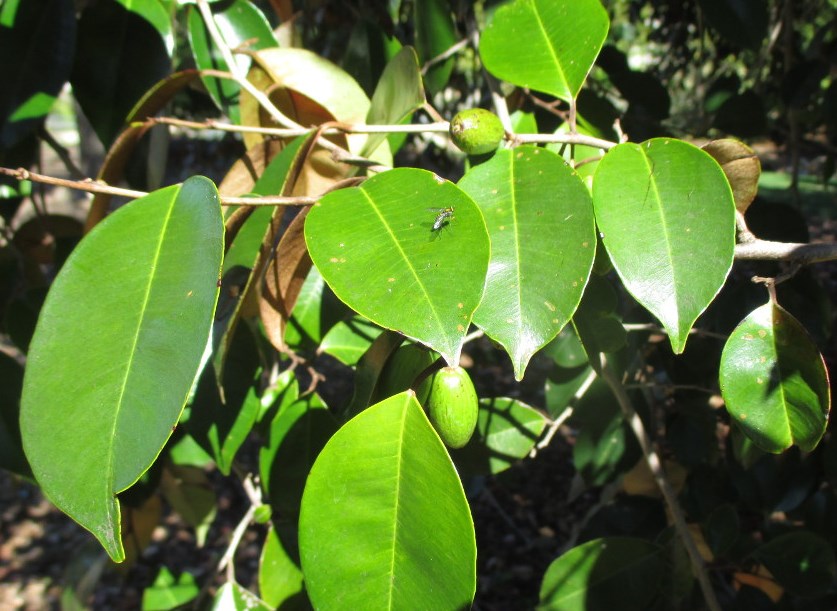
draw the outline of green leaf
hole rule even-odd
[[[194,577],[191,573],[185,572],[176,578],[167,567],[162,565],[153,584],[144,589],[142,597],[142,611],[164,611],[178,608],[196,598],[200,591]]]
[[[476,550],[473,525],[461,483],[442,444],[411,392],[398,395],[367,409],[338,430],[320,454],[310,474],[303,498],[300,522],[300,552],[307,589],[315,608],[422,609],[469,609],[476,587]]]
[[[195,529],[196,541],[199,546],[204,546],[209,527],[216,515],[218,501],[211,483],[202,467],[173,465],[162,472],[160,489],[167,502],[183,519],[190,526]]]
[[[727,409],[742,430],[763,450],[778,453],[795,444],[807,452],[815,448],[824,434],[830,407],[830,394],[828,374],[822,357],[802,325],[790,314],[777,304],[769,302],[750,313],[731,334],[723,350],[719,374],[722,393]]]
[[[130,487],[153,463],[177,422],[201,362],[208,337],[218,293],[217,283],[223,248],[223,226],[217,191],[208,179],[195,176],[179,186],[162,189],[122,207],[90,232],[68,259],[51,288],[30,347],[21,406],[21,429],[24,447],[39,484],[53,503],[94,534],[116,562],[125,559],[120,537],[119,503],[114,495]]]
[[[548,93],[568,102],[576,98],[605,40],[609,25],[607,13],[599,0],[516,0],[497,9],[492,21],[483,32],[480,41],[480,54],[487,70],[496,76],[516,85]]]
[[[313,207],[305,222],[305,236],[313,262],[338,298],[360,314],[381,326],[395,330],[436,350],[453,366],[458,363],[464,337],[482,295],[489,256],[489,242],[482,216],[473,201],[453,184],[428,171],[404,168],[384,172],[364,182],[362,186],[330,193]],[[437,229],[433,228],[437,214],[427,205],[454,209],[454,216]]]
[[[577,471],[589,486],[598,486],[613,481],[620,475],[628,471],[640,457],[639,448],[624,418],[615,398],[605,382],[600,378],[596,378],[576,405],[570,423],[579,430],[573,449],[573,463]]]
[[[214,19],[222,38],[231,49],[238,48],[247,41],[247,47],[255,50],[279,46],[263,13],[247,0],[235,0],[231,2],[215,3],[211,5]],[[193,56],[198,69],[227,71],[231,70],[211,38],[199,10],[194,6],[190,6],[188,13],[188,33]],[[218,108],[230,117],[231,122],[240,123],[238,103],[240,88],[233,80],[202,76],[202,80],[209,94]],[[245,70],[249,69],[250,61],[246,55],[235,55],[240,67]]]
[[[187,429],[204,450],[210,454],[223,474],[228,475],[232,468],[234,458],[253,428],[262,410],[261,402],[255,391],[260,375],[260,364],[257,346],[254,335],[248,325],[238,325],[230,345],[220,384],[214,367],[206,367],[201,375],[191,408]]]
[[[268,532],[263,546],[259,564],[258,580],[261,597],[270,607],[291,611],[298,609],[311,609],[305,594],[302,571],[285,548],[276,533],[275,529],[271,528]]]
[[[319,350],[334,357],[345,365],[354,366],[371,345],[375,338],[379,336],[382,330],[378,326],[359,316],[354,316],[348,320],[338,323],[327,333],[320,344]]]
[[[500,150],[488,161],[472,168],[458,185],[476,201],[484,216],[491,240],[491,256],[483,301],[474,316],[474,322],[506,349],[512,360],[516,379],[520,380],[532,355],[555,337],[571,318],[580,301],[593,264],[596,241],[591,198],[589,192],[575,173],[554,153],[530,146],[525,146],[512,150]]]
[[[160,2],[140,2],[105,0],[87,4],[79,19],[76,52],[71,78],[73,93],[100,139],[108,147],[124,125],[129,112],[149,88],[169,74],[171,67],[170,59],[173,41],[169,14]]]
[[[0,65],[0,82],[4,83],[0,91],[0,149],[10,148],[32,133],[47,114],[70,74],[76,38],[76,22],[73,3],[62,0],[52,0],[36,2],[22,0],[0,3],[0,57],[6,58]]]
[[[415,45],[420,60],[424,63],[441,55],[457,42],[457,35],[449,3],[445,0],[417,0],[414,5]],[[430,68],[424,78],[428,90],[432,93],[440,92],[447,83],[453,70],[455,58],[451,56],[444,61],[436,64]]]
[[[371,100],[371,105],[366,120],[367,124],[400,124],[426,102],[416,51],[411,47],[404,47],[387,65],[382,74]],[[362,150],[361,155],[366,156],[387,138],[386,134],[370,134],[368,139]]]
[[[316,267],[312,267],[302,286],[291,316],[285,329],[284,339],[287,345],[294,350],[298,351],[311,350],[325,350],[322,344],[326,335],[346,313],[346,308],[334,295],[330,288],[326,284],[319,271]]]
[[[642,539],[623,537],[610,537],[590,541],[567,552],[554,561],[547,570],[541,588],[539,610],[582,611],[595,611],[613,609],[624,611],[643,611],[649,608],[660,587],[660,576],[665,572],[664,548]]]
[[[682,352],[693,324],[720,290],[732,265],[735,241],[735,209],[731,189],[721,169],[711,156],[690,144],[666,138],[656,138],[640,144],[624,143],[610,150],[599,163],[593,182],[593,197],[597,224],[603,235],[603,241],[614,267],[630,293],[664,325],[675,353]]]
[[[781,535],[764,544],[755,551],[753,556],[764,564],[779,583],[795,595],[806,598],[811,598],[824,595],[831,589],[837,572],[834,550],[830,544],[820,536],[808,531],[796,531]]]
[[[278,512],[283,520],[288,519],[296,521],[306,479],[317,456],[338,427],[337,422],[317,394],[310,394],[280,409],[271,424],[266,445],[259,452],[260,473],[262,484],[274,512]]]
[[[465,470],[470,474],[488,475],[502,472],[528,455],[540,437],[546,425],[546,421],[543,415],[526,404],[510,398],[481,399],[476,430],[468,445],[453,454],[460,472]]]
[[[216,593],[209,610],[212,611],[272,611],[273,608],[234,581],[230,581],[223,584]]]

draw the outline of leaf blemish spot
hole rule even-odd
[[[389,277],[391,278],[388,278],[388,282],[394,282],[397,280],[393,277]]]
[[[544,304],[550,311],[555,312],[556,310],[556,306],[550,302],[549,301],[545,301]]]
[[[589,242],[585,241],[583,242],[582,243],[582,247],[586,248],[589,247]]]
[[[464,307],[464,304],[460,302],[460,303],[457,304],[457,306],[460,310],[461,309]]]
[[[758,331],[758,334],[760,338],[764,338],[767,334],[767,333],[764,329]]]

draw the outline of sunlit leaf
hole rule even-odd
[[[306,587],[315,608],[349,609],[354,608],[456,609],[470,607],[476,584],[476,550],[472,520],[459,478],[444,447],[411,392],[395,396],[364,411],[341,428],[321,452],[309,476],[303,498],[299,542]]]
[[[30,348],[21,407],[21,428],[24,446],[35,475],[45,494],[62,510],[93,532],[114,560],[124,559],[119,533],[119,504],[114,495],[130,487],[154,461],[177,421],[194,380],[206,346],[218,292],[217,281],[221,265],[223,229],[217,192],[210,181],[199,177],[153,193],[120,209],[95,228],[76,248],[51,287]]]
[[[803,327],[795,318],[777,304],[770,302],[755,310],[732,332],[724,348],[719,373],[722,393],[728,410],[741,429],[763,450],[778,453],[795,444],[805,451],[812,451],[824,434],[830,407],[830,394],[828,374],[822,357]]]

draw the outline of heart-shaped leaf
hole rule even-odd
[[[436,350],[453,366],[458,364],[463,339],[482,295],[489,256],[489,240],[481,213],[475,203],[459,188],[428,171],[404,168],[385,172],[366,181],[362,186],[330,193],[314,206],[306,219],[305,236],[312,260],[337,297],[360,314],[383,327],[395,330]],[[438,206],[437,210],[429,209],[428,205]]]
[[[496,76],[516,85],[548,93],[567,102],[576,98],[605,40],[609,25],[607,13],[599,0],[516,0],[497,9],[492,21],[482,34],[480,42],[480,54],[487,70]]]
[[[728,410],[742,430],[763,450],[778,453],[795,444],[806,452],[814,449],[824,434],[830,407],[830,393],[828,375],[823,359],[802,325],[791,315],[777,304],[770,302],[755,310],[732,332],[724,348],[719,373],[722,393]]]
[[[434,609],[469,609],[476,585],[476,549],[473,524],[462,486],[450,458],[411,391],[394,396],[368,409],[344,425],[325,446],[310,473],[303,496],[299,538],[301,559],[306,586],[315,608]]]
[[[25,450],[37,480],[52,502],[95,535],[115,561],[125,559],[120,536],[119,504],[115,495],[131,486],[150,466],[171,434],[192,386],[207,343],[217,296],[223,244],[223,226],[217,192],[210,180],[200,177],[153,193],[121,208],[98,226],[79,244],[58,275],[45,302],[30,348],[21,406],[21,428]]]
[[[682,352],[692,325],[720,290],[732,265],[735,240],[735,209],[731,189],[722,170],[711,156],[690,144],[667,138],[656,138],[640,144],[623,143],[610,150],[599,163],[593,182],[593,196],[596,219],[603,241],[614,267],[630,293],[662,323],[668,333],[674,353]]]
[[[476,201],[484,216],[491,240],[491,256],[484,297],[473,321],[504,347],[511,357],[517,380],[521,379],[532,355],[555,337],[570,319],[579,303],[593,263],[596,242],[592,203],[589,192],[577,175],[553,152],[525,145],[514,150],[500,150],[488,161],[472,168],[458,185]]]

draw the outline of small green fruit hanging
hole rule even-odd
[[[431,387],[427,405],[430,420],[443,442],[451,448],[460,448],[468,443],[476,427],[478,414],[478,402],[476,392],[468,374],[462,367],[444,367],[433,374],[430,381]]]
[[[468,155],[483,155],[495,151],[506,134],[499,118],[488,110],[477,108],[462,111],[456,114],[450,124],[450,135],[455,145]]]

